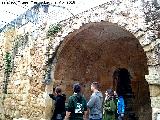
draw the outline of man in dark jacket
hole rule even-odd
[[[66,113],[65,119],[63,120],[86,120],[87,118],[86,119],[87,108],[87,104],[85,99],[83,95],[81,95],[81,88],[79,84],[80,83],[75,83],[73,87],[74,93],[73,95],[69,97],[68,103],[68,107]]]
[[[66,97],[63,93],[62,95],[62,91],[60,87],[56,87],[55,90],[56,96],[52,95],[54,94],[49,94],[50,97],[54,100],[55,100],[55,106],[54,113],[51,119],[52,120],[63,120],[65,115],[65,103]]]

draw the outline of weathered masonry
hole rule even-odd
[[[71,34],[64,41],[60,47],[57,55],[58,59],[55,70],[54,74],[55,82],[60,82],[64,89],[64,91],[67,91],[67,95],[72,95],[72,88],[71,83],[78,81],[83,85],[83,92],[85,96],[89,99],[91,93],[87,92],[90,91],[90,85],[92,81],[98,81],[101,85],[101,89],[105,94],[106,89],[112,87],[114,82],[112,77],[114,72],[118,68],[123,68],[127,69],[130,73],[132,77],[132,89],[134,93],[135,97],[132,104],[140,119],[146,119],[151,117],[151,110],[148,84],[145,79],[145,75],[148,74],[147,59],[142,47],[139,42],[132,34],[113,24],[104,22],[97,23],[92,23],[85,25],[81,28],[75,32]],[[125,76],[129,75],[126,72],[124,76]],[[125,78],[123,77],[122,82]],[[123,86],[118,86],[121,88]]]
[[[60,22],[54,29],[56,28],[55,33],[47,34],[49,24],[43,24],[38,30],[34,30],[39,34],[34,38],[32,28],[33,30],[32,23],[29,23],[18,29],[10,29],[0,34],[2,37],[0,51],[1,58],[0,63],[1,68],[0,73],[1,96],[0,99],[0,119],[5,120],[19,119],[38,120],[49,120],[51,116],[52,102],[48,95],[56,85],[61,85],[68,98],[68,96],[72,94],[72,84],[79,81],[83,86],[83,92],[88,100],[91,93],[90,92],[90,83],[93,81],[98,81],[101,85],[101,91],[104,93],[107,88],[112,87],[116,89],[123,87],[129,91],[131,87],[134,96],[127,105],[132,107],[131,113],[132,111],[139,120],[158,120],[160,117],[160,40],[160,13],[158,1],[136,0],[124,0],[126,1],[117,0],[108,2]],[[130,79],[131,84],[126,81],[121,85],[117,85],[114,80],[118,77],[120,79]],[[13,36],[19,36],[17,37],[13,38]]]

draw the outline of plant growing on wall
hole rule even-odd
[[[4,57],[4,70],[5,68],[4,73],[4,80],[3,91],[6,95],[7,91],[7,87],[10,75],[12,71],[12,68],[14,68],[14,59],[15,57],[18,53],[19,48],[24,49],[26,46],[28,42],[28,36],[29,34],[27,33],[23,35],[18,35],[14,40],[14,42],[13,47],[11,52],[6,52],[5,56]]]
[[[51,76],[52,66],[54,59],[56,55],[57,49],[59,46],[58,46],[52,54],[50,52],[53,48],[53,40],[55,39],[49,39],[48,47],[46,49],[46,57],[47,55],[46,67],[45,71],[44,80],[45,84],[49,84],[51,81]],[[53,24],[49,26],[49,30],[47,32],[47,38],[53,37],[54,38],[57,33],[61,31],[62,28],[60,24]]]
[[[58,50],[61,44],[62,44],[62,40],[59,45],[54,49],[56,50],[52,53],[51,57],[48,57],[48,60],[46,62],[46,66],[47,66],[45,70],[44,81],[45,79],[44,83],[45,81],[45,84],[50,84],[51,80],[51,76],[52,68],[54,66],[52,66],[55,58]]]
[[[11,53],[7,52],[6,52],[4,60],[4,65],[5,63],[4,70],[5,68],[4,77],[5,75],[4,80],[3,93],[5,93],[6,95],[7,91],[7,87],[9,79],[10,74],[12,70],[12,62],[11,64],[12,60]]]
[[[11,53],[7,52],[6,52],[4,60],[5,60],[5,74],[8,76],[10,73],[12,69],[11,66]]]
[[[27,33],[23,35],[18,35],[14,41],[15,43],[13,48],[17,48],[18,49],[19,48],[24,49],[28,43],[29,37],[28,39],[29,33]]]
[[[48,37],[53,36],[60,31],[61,31],[62,27],[60,24],[52,24],[49,26],[49,30],[47,32],[47,38],[50,38]]]

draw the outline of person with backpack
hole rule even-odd
[[[62,91],[60,87],[56,87],[56,88],[52,90],[55,91],[56,96],[55,94],[54,96],[54,92],[53,94],[49,94],[50,98],[52,98],[55,102],[54,107],[55,105],[54,113],[51,119],[52,120],[63,120],[65,115],[65,105],[66,95],[61,93],[63,92]]]
[[[89,120],[102,120],[102,111],[103,97],[102,93],[99,91],[99,86],[98,82],[93,82],[91,85],[91,91],[93,92],[91,96],[89,102],[88,100],[87,107],[88,107],[90,112],[89,113]]]
[[[118,116],[118,120],[124,120],[125,106],[125,104],[123,96],[118,96],[117,108],[118,110],[117,109]]]
[[[107,89],[106,94],[105,92],[106,95],[103,106],[103,120],[115,120],[116,119],[116,115],[117,107],[116,100],[114,96],[114,91],[111,89]]]
[[[85,100],[84,96],[81,95],[81,87],[79,83],[77,83],[73,85],[74,94],[73,95],[69,97],[67,111],[66,110],[66,115],[64,120],[87,120],[87,115],[86,117],[87,113],[87,107],[86,98]]]

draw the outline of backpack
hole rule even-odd
[[[117,111],[117,107],[116,103],[114,99],[112,99],[105,101],[104,106],[104,108],[103,109],[108,112],[113,113],[115,113]]]
[[[112,112],[116,112],[117,110],[117,103],[116,105],[115,100],[111,100],[110,103],[111,110]]]
[[[75,114],[83,114],[84,112],[84,107],[83,100],[84,100],[82,96],[73,95],[75,96],[73,98],[75,110],[74,111]]]
[[[118,109],[117,113],[118,111],[118,114],[120,114],[125,112],[125,106],[124,99],[121,95],[118,99],[117,105]]]

